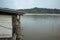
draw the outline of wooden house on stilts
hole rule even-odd
[[[18,11],[11,9],[7,9],[1,8],[0,11],[0,40],[18,40],[19,39],[20,40],[21,39],[20,35],[21,37],[21,31],[20,33],[21,28],[20,23],[20,16],[24,14],[23,12]]]

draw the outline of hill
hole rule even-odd
[[[56,14],[60,14],[60,9],[52,9],[44,8],[40,8],[34,7],[36,8],[26,9],[19,9],[16,11],[21,11],[29,13],[45,13]]]

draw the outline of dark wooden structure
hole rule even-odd
[[[20,20],[20,16],[24,14],[26,14],[20,11],[17,11],[13,9],[2,9],[4,8],[0,9],[0,15],[11,15],[12,17],[12,37],[10,38],[0,38],[0,40],[20,40],[21,39],[20,35],[21,36],[20,30],[21,30],[20,22],[21,24]],[[8,24],[7,23],[7,25],[8,25]]]

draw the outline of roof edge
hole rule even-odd
[[[16,9],[12,9],[4,8],[0,8],[0,12],[3,12],[1,13],[0,14],[4,13],[5,14],[10,14],[13,15],[11,14],[20,15],[26,14],[24,12],[15,10]]]

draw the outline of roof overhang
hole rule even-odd
[[[26,14],[24,12],[15,10],[13,9],[8,9],[0,8],[0,14],[12,15],[21,15]]]

